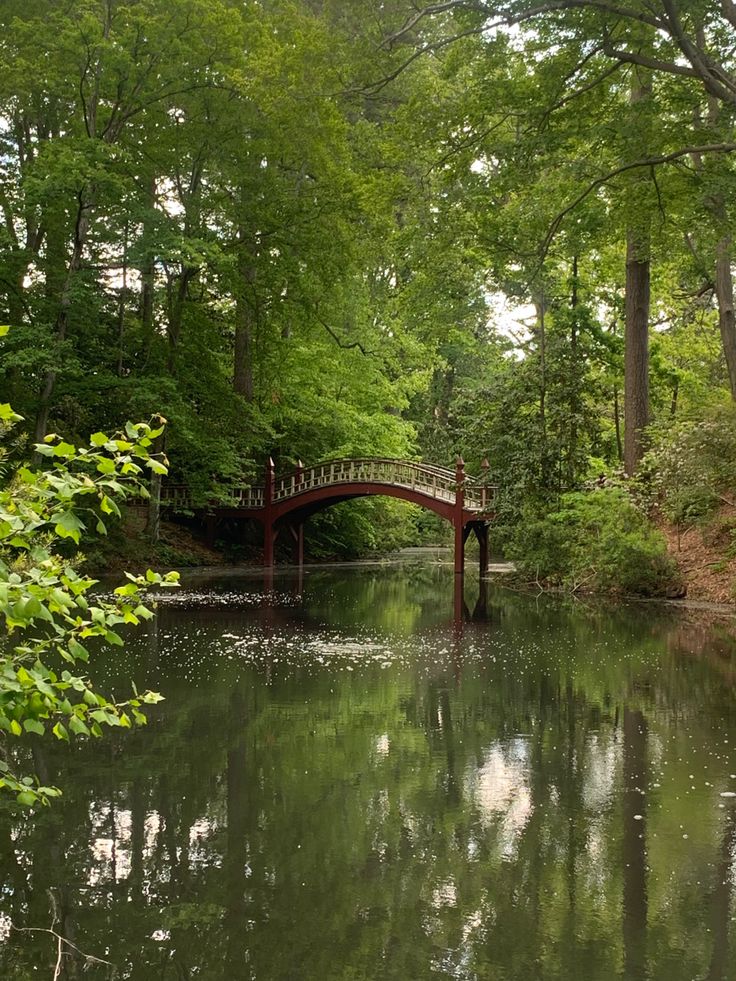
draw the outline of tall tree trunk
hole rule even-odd
[[[626,473],[631,476],[635,473],[644,451],[644,432],[649,422],[649,360],[648,333],[650,302],[650,243],[648,218],[644,216],[629,222],[627,238],[625,304],[625,363],[624,392],[625,400],[624,465]],[[633,107],[651,98],[652,90],[650,77],[643,70],[635,72],[630,98]]]
[[[167,368],[170,375],[176,374],[177,351],[181,337],[184,310],[188,294],[189,284],[198,272],[198,267],[182,266],[178,274],[170,277],[168,288],[168,322],[167,327],[168,349]]]
[[[705,204],[713,219],[719,239],[716,246],[715,263],[715,291],[719,316],[719,328],[728,375],[732,399],[736,401],[736,320],[734,312],[734,294],[732,268],[732,240],[725,197],[721,192],[706,195]],[[720,103],[711,95],[707,95],[707,122],[714,129],[718,126],[720,114]],[[693,154],[693,162],[699,171],[710,171],[712,181],[712,171],[723,166],[722,161],[714,160],[704,161],[701,154]],[[696,26],[697,43],[704,49],[706,45],[706,33],[701,21]],[[700,121],[700,108],[695,111],[696,121]]]
[[[620,409],[619,400],[619,391],[618,386],[614,383],[613,392],[613,401],[614,419],[617,453],[617,458],[619,462],[623,462],[623,447],[621,431]]]
[[[55,349],[53,361],[45,376],[40,395],[40,403],[36,421],[35,434],[36,442],[41,442],[46,434],[51,400],[56,385],[57,367],[61,357],[61,349],[67,335],[74,285],[82,265],[83,256],[89,233],[92,213],[95,205],[97,189],[94,183],[87,183],[79,187],[71,253],[59,299],[55,322]],[[97,125],[101,88],[101,61],[97,58],[91,93],[85,103],[85,126],[88,139],[94,140],[98,138]],[[112,4],[104,5],[103,20],[103,39],[108,42],[112,20]]]
[[[728,372],[730,388],[732,399],[736,400],[736,319],[734,309],[734,293],[732,271],[732,240],[730,234],[726,233],[719,240],[716,247],[715,288],[719,317],[719,326],[723,349]],[[722,197],[714,206],[714,210],[721,226],[726,223],[726,210]]]
[[[253,331],[257,317],[255,288],[256,273],[253,256],[249,249],[244,230],[240,229],[239,236],[238,263],[238,281],[235,293],[236,305],[233,387],[235,392],[249,401],[253,400],[254,393],[253,370]]]
[[[536,314],[536,331],[538,344],[540,368],[539,401],[539,411],[538,415],[543,448],[542,453],[542,471],[541,476],[543,485],[547,487],[549,480],[547,444],[546,389],[547,380],[546,363],[546,300],[543,288],[540,295],[532,298]]]
[[[566,479],[568,489],[572,489],[575,485],[579,435],[578,422],[581,415],[581,392],[583,372],[579,360],[578,328],[579,278],[579,267],[578,256],[574,254],[573,258],[570,305],[572,311],[570,332],[571,374],[572,389],[570,402],[568,407],[569,417],[569,443],[567,457],[567,470]]]
[[[122,280],[118,300],[118,346],[117,373],[119,377],[122,377],[124,372],[124,347],[125,325],[125,307],[127,299],[128,287],[128,235],[129,231],[127,219],[124,224],[123,250],[122,261]]]
[[[152,344],[154,332],[154,292],[155,272],[154,253],[150,246],[149,240],[153,233],[152,228],[152,221],[150,216],[155,208],[156,194],[156,186],[155,177],[150,175],[146,189],[147,205],[149,209],[149,217],[145,218],[143,224],[143,235],[146,252],[140,267],[140,289],[139,310],[145,349],[147,354]]]
[[[649,389],[648,369],[649,365],[648,330],[650,299],[650,268],[648,239],[642,242],[634,231],[630,230],[627,237],[626,283],[625,358],[625,408],[624,463],[626,473],[631,475],[635,473],[644,451],[644,431],[649,423]]]
[[[46,434],[51,401],[57,378],[57,365],[61,355],[61,348],[67,336],[74,283],[82,266],[83,255],[89,232],[91,212],[93,208],[94,188],[87,186],[80,191],[74,229],[72,252],[61,289],[55,320],[55,343],[54,360],[45,375],[41,390],[35,429],[35,442],[41,442]]]

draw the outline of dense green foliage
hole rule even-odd
[[[74,550],[87,526],[104,535],[107,515],[119,514],[118,500],[137,490],[146,467],[165,470],[164,464],[149,452],[160,431],[147,424],[127,424],[125,432],[109,436],[98,431],[92,438],[90,447],[77,447],[51,434],[37,449],[52,462],[48,469],[39,471],[22,465],[6,473],[0,492],[0,619],[9,637],[0,650],[0,730],[13,737],[50,734],[63,741],[79,735],[101,737],[103,727],[129,728],[147,722],[141,706],[159,701],[161,696],[150,690],[122,700],[103,695],[80,668],[100,644],[123,646],[120,625],[138,624],[154,615],[145,602],[144,592],[154,586],[175,586],[179,574],[132,576],[109,597],[93,591],[97,581],[78,571]],[[0,788],[14,791],[20,804],[46,803],[60,791],[40,784],[37,778],[15,775],[5,757],[0,758]],[[6,405],[0,405],[0,432],[22,419]]]
[[[649,523],[644,515],[620,488],[607,488],[587,493],[567,493],[561,499],[559,508],[538,519],[529,514],[522,519],[509,550],[511,556],[518,559],[520,572],[532,580],[577,591],[583,589],[605,592],[612,591],[653,596],[671,593],[678,577],[674,563],[668,556],[664,539]]]
[[[666,444],[668,426],[726,405],[736,391],[736,336],[731,265],[735,83],[731,7],[675,0],[660,13],[638,0],[625,7],[585,0],[536,5],[461,0],[420,8],[401,0],[380,4],[269,0],[89,0],[66,7],[44,0],[8,0],[0,12],[0,315],[16,327],[0,351],[0,394],[27,419],[28,445],[55,430],[73,439],[160,411],[170,420],[165,441],[174,480],[186,482],[201,501],[232,480],[253,479],[270,455],[279,467],[350,455],[417,456],[448,466],[460,451],[474,470],[486,455],[501,491],[496,542],[510,543],[522,514],[544,515],[602,471],[638,468],[650,422]],[[313,555],[353,554],[412,538],[416,517],[392,507],[360,505],[323,516],[311,529]]]

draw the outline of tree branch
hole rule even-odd
[[[505,18],[507,24],[518,23],[533,19],[543,14],[561,11],[568,9],[587,9],[592,8],[605,13],[609,13],[618,18],[628,20],[634,20],[648,25],[658,30],[666,30],[666,25],[664,21],[654,16],[632,8],[619,6],[606,0],[549,0],[551,1],[516,13],[510,12]]]
[[[546,118],[554,112],[562,108],[570,102],[592,90],[616,72],[622,66],[617,62],[595,78],[589,83],[574,91],[546,108],[543,118]]]
[[[618,62],[634,64],[649,68],[653,70],[699,79],[701,75],[694,69],[686,66],[664,61],[638,53],[616,49],[605,43],[602,49],[604,54],[608,57],[616,59]]]
[[[590,182],[586,188],[568,205],[559,213],[552,222],[542,245],[542,256],[546,254],[565,217],[576,208],[592,193],[598,188],[624,173],[641,168],[652,168],[673,162],[683,157],[695,154],[716,153],[729,153],[736,152],[736,143],[720,143],[686,147],[658,156],[639,160],[619,166]]]
[[[443,38],[438,41],[425,44],[418,48],[393,71],[375,82],[370,83],[361,90],[366,93],[376,94],[393,81],[416,60],[425,54],[438,51],[452,43],[461,39],[481,34],[488,30],[487,26],[479,26],[449,37]]]
[[[349,350],[358,348],[362,354],[367,357],[371,357],[375,356],[375,352],[367,351],[360,341],[347,342],[343,341],[330,325],[315,311],[313,311],[316,319],[325,329],[341,349]]]
[[[112,962],[87,953],[83,951],[69,940],[60,934],[52,928],[17,927],[11,923],[11,928],[16,932],[39,933],[45,933],[55,938],[57,942],[57,958],[53,977],[55,981],[60,977],[61,971],[61,961],[64,945],[70,948],[76,952],[88,962],[112,966]]]
[[[736,28],[736,4],[731,0],[721,0],[721,11],[722,15],[732,26]]]
[[[685,56],[696,71],[707,90],[718,98],[728,102],[736,102],[736,83],[722,67],[711,60],[707,53],[691,40],[687,35],[680,21],[676,7],[673,0],[662,0],[663,6],[666,12],[669,26],[668,31],[676,42]]]
[[[484,130],[454,144],[437,160],[429,166],[424,175],[425,177],[435,170],[442,167],[449,160],[458,153],[476,146],[483,140],[506,123],[513,115],[511,112],[505,114],[501,119]]]
[[[400,40],[425,18],[436,14],[445,12],[462,6],[469,7],[478,7],[478,4],[470,4],[465,0],[446,0],[446,2],[438,3],[430,5],[419,10],[407,19],[399,30],[390,35],[383,40],[378,48],[389,48],[395,43]]]

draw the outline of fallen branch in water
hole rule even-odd
[[[42,933],[50,935],[56,940],[57,948],[57,956],[52,981],[58,981],[61,975],[62,958],[65,946],[77,953],[88,963],[102,964],[113,967],[112,962],[84,952],[72,942],[57,932],[54,928],[58,920],[56,900],[50,889],[49,892],[52,909],[52,922],[50,928],[24,927],[18,927],[11,922],[10,929],[20,933]]]

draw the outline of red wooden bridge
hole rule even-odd
[[[484,479],[478,480],[466,475],[462,459],[458,458],[455,470],[414,462],[391,459],[367,458],[328,461],[311,467],[299,467],[277,478],[273,461],[268,461],[263,484],[230,487],[227,498],[204,509],[194,508],[187,488],[177,485],[163,485],[161,505],[181,510],[204,510],[209,541],[213,544],[218,522],[228,518],[258,520],[263,526],[263,566],[270,569],[274,563],[274,547],[279,534],[287,529],[294,542],[299,565],[303,564],[303,523],[309,516],[338,502],[366,496],[383,495],[402,499],[431,510],[452,524],[455,531],[455,573],[464,573],[464,545],[470,534],[475,533],[480,546],[480,571],[485,572],[488,566],[488,527],[493,516],[495,489]],[[484,472],[489,465],[484,461]]]

